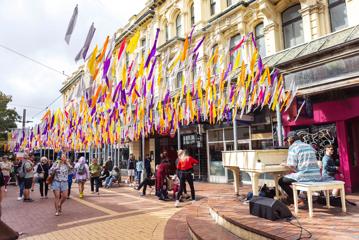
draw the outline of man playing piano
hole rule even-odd
[[[298,135],[294,131],[290,131],[285,139],[289,145],[287,163],[281,164],[288,167],[291,173],[280,178],[278,183],[283,190],[288,196],[287,201],[288,204],[293,204],[293,191],[290,185],[294,182],[319,181],[321,178],[320,169],[317,163],[316,152],[312,146],[301,141]]]

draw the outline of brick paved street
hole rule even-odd
[[[78,198],[77,186],[74,186],[70,200],[66,201],[63,207],[63,215],[59,217],[54,216],[53,199],[52,192],[49,192],[49,199],[41,199],[37,189],[31,194],[35,201],[32,203],[25,203],[16,200],[17,196],[17,188],[11,185],[3,204],[3,213],[2,220],[18,232],[23,232],[22,239],[137,239],[163,239],[164,229],[168,219],[182,208],[174,208],[172,201],[168,202],[164,202],[160,201],[154,196],[154,192],[146,197],[140,197],[137,191],[131,188],[122,186],[109,189],[100,189],[100,196],[90,194],[87,185],[84,201]],[[198,198],[202,198],[220,191],[227,190],[227,192],[231,190],[231,186],[227,185],[196,183]]]

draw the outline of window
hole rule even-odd
[[[231,36],[230,43],[230,50],[229,48],[230,52],[231,52],[240,41],[241,40],[241,36],[242,35],[238,34],[236,35],[232,37]],[[238,49],[236,53],[231,55],[230,56],[230,62],[233,66],[233,64],[235,57],[241,49]]]
[[[282,13],[282,27],[284,42],[284,48],[289,48],[304,42],[302,19],[300,12],[299,14],[300,7],[300,3],[289,8]]]
[[[180,14],[179,13],[176,19],[176,35],[177,37],[181,37],[182,35],[182,19]]]
[[[255,27],[255,38],[257,45],[259,53],[263,58],[265,55],[265,48],[264,31],[264,25],[262,22]]]
[[[165,41],[167,42],[169,38],[168,35],[169,37],[168,30],[168,25],[166,22],[165,27]]]
[[[227,0],[227,7],[231,6],[232,4],[232,0]]]
[[[215,0],[210,0],[210,14],[213,15],[215,14],[215,10],[216,2]]]
[[[342,29],[348,26],[347,18],[347,12],[345,0],[328,0],[330,19],[331,27],[331,31],[334,32]]]
[[[141,39],[141,50],[142,48],[141,52],[143,57],[145,58],[146,50],[146,39]]]
[[[194,7],[194,3],[192,3],[190,10],[191,24],[192,27],[195,23]]]
[[[180,88],[182,84],[182,74],[183,74],[181,70],[179,73],[178,71],[176,78],[175,89]]]

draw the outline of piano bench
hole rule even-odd
[[[325,191],[326,197],[326,204],[327,208],[330,208],[330,203],[329,190],[338,189],[339,189],[341,194],[342,210],[344,212],[346,212],[344,182],[335,180],[334,181],[320,182],[296,182],[292,183],[293,189],[294,204],[295,210],[295,215],[299,214],[298,213],[298,192],[296,191],[303,191],[307,192],[308,202],[309,213],[309,217],[313,217],[313,207],[312,196],[313,192],[318,191]]]

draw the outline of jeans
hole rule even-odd
[[[40,193],[42,198],[44,196],[44,192],[46,197],[48,193],[48,183],[47,185],[46,180],[42,179],[40,179],[39,181],[40,189]],[[45,193],[44,190],[44,185],[45,187]]]
[[[20,179],[18,180],[19,186],[19,197],[23,197],[24,190],[25,188],[25,184],[24,179]]]
[[[136,171],[136,175],[137,183],[140,184],[141,180],[142,171]]]
[[[192,173],[188,171],[179,171],[180,185],[179,190],[177,196],[177,200],[179,200],[184,190],[185,186],[185,182],[187,181],[189,185],[191,190],[191,194],[192,200],[195,200],[195,191],[193,181]]]
[[[91,191],[94,192],[94,184],[96,187],[96,192],[99,192],[99,177],[91,177],[90,180],[91,187]]]
[[[112,181],[116,179],[116,177],[114,176],[110,176],[106,178],[105,183],[105,187],[110,187],[112,185]]]
[[[279,185],[288,196],[288,200],[290,203],[294,203],[293,196],[293,191],[291,187],[290,187],[293,182],[297,182],[296,180],[289,178],[285,177],[281,177],[278,182]]]

